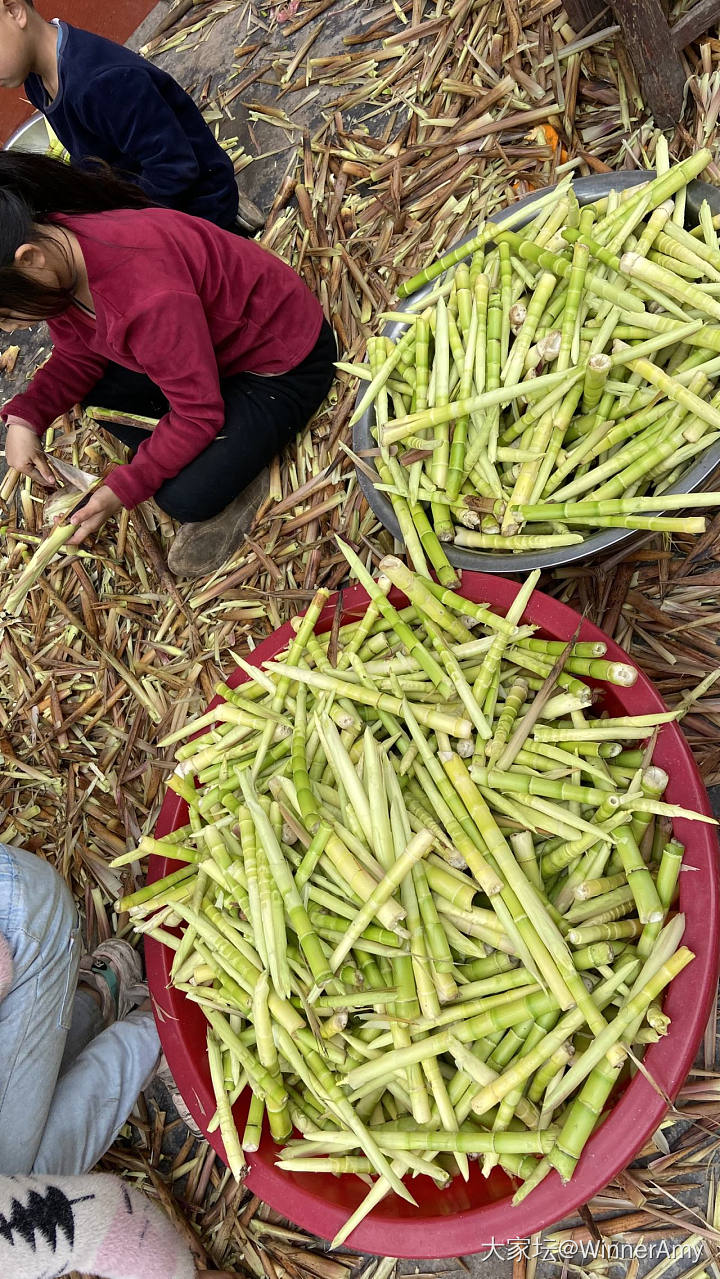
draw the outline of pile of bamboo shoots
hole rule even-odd
[[[569,180],[535,201],[530,214],[522,207],[498,224],[485,221],[472,239],[405,283],[398,292],[409,296],[426,284],[434,287],[406,311],[384,314],[406,326],[395,342],[383,336],[370,340],[368,366],[345,366],[369,381],[352,420],[374,408],[378,488],[388,494],[414,566],[425,573],[428,561],[446,585],[453,580],[444,545],[506,552],[546,551],[578,544],[598,529],[631,529],[675,533],[704,533],[704,518],[681,515],[684,509],[720,504],[720,494],[667,495],[696,459],[720,439],[720,249],[716,229],[720,221],[703,202],[698,228],[684,229],[687,186],[707,165],[711,154],[703,149],[674,167],[667,167],[666,147],[658,142],[658,174],[652,181],[616,191],[592,205],[580,207]]]
[[[144,838],[116,867],[152,852],[180,862],[176,871],[116,903],[139,930],[173,949],[172,981],[207,1017],[209,1063],[217,1109],[209,1130],[220,1127],[230,1168],[239,1176],[266,1120],[284,1169],[374,1176],[364,1200],[335,1239],[340,1242],[390,1189],[412,1202],[411,1177],[426,1175],[442,1188],[454,1174],[468,1177],[468,1157],[482,1157],[486,1175],[497,1163],[520,1182],[519,1200],[553,1167],[568,1180],[626,1062],[628,1051],[668,1033],[660,1001],[664,988],[694,957],[681,943],[684,918],[671,912],[684,849],[670,834],[672,817],[708,818],[662,800],[668,774],[651,762],[656,731],[674,712],[615,718],[592,717],[593,679],[627,687],[637,679],[635,667],[606,659],[604,643],[542,640],[522,618],[536,578],[529,577],[504,617],[408,570],[394,555],[384,559],[376,582],[347,545],[343,552],[370,600],[359,618],[315,634],[329,592],[320,589],[281,659],[243,668],[250,679],[235,689],[220,684],[221,703],[164,745],[204,730],[178,747],[171,787],[189,803],[188,823],[163,839]],[[243,1134],[235,1129],[231,1107],[246,1087],[253,1094]],[[405,593],[406,607],[389,602],[391,585]]]

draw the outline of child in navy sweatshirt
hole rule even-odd
[[[58,20],[46,22],[35,9],[32,0],[0,0],[0,87],[23,87],[31,103],[46,116],[53,130],[76,164],[90,168],[99,158],[140,186],[151,202],[205,218],[226,229],[237,229],[239,197],[232,162],[216,141],[191,98],[171,76],[127,48]],[[240,228],[253,231],[263,219],[253,202],[241,197]]]

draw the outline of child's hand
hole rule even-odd
[[[8,466],[46,486],[55,487],[55,481],[38,436],[32,427],[20,418],[8,418],[5,453]]]
[[[121,501],[108,486],[102,485],[93,494],[85,505],[69,518],[71,523],[77,526],[77,531],[70,540],[70,545],[79,545],[90,535],[97,532],[111,515],[116,514],[122,507]]]

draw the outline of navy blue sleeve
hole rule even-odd
[[[199,179],[200,167],[195,152],[173,108],[169,106],[152,77],[142,68],[118,66],[93,78],[84,95],[84,107],[88,122],[99,136],[105,135],[139,171],[136,181],[153,202],[174,205],[181,202],[181,196]]]

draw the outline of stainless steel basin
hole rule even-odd
[[[496,573],[527,573],[537,568],[548,569],[582,562],[591,558],[617,552],[648,538],[648,533],[619,529],[600,531],[588,537],[581,544],[531,553],[495,553],[462,548],[449,543],[444,548],[451,564],[456,568]],[[577,179],[573,184],[579,203],[587,204],[606,196],[612,190],[620,190],[636,185],[655,176],[653,171],[636,170]],[[720,441],[704,453],[668,492],[693,492],[708,486],[708,481],[720,463]],[[371,509],[398,541],[403,540],[390,500],[362,471],[358,470],[358,480]],[[701,203],[706,198],[714,215],[720,213],[720,189],[697,180],[689,185],[685,217],[690,225],[697,222]],[[374,411],[371,406],[354,426],[353,447],[357,454],[374,447],[376,442],[371,433],[374,422]],[[527,206],[529,221],[532,203],[551,188],[545,188],[494,215],[491,220],[500,223],[517,209]],[[397,305],[396,310],[406,310],[438,286],[438,279]],[[395,341],[404,329],[400,321],[387,324],[383,333]],[[356,404],[360,401],[366,387],[364,383],[359,388]],[[375,469],[370,458],[365,463]],[[458,246],[472,238],[471,234]]]

